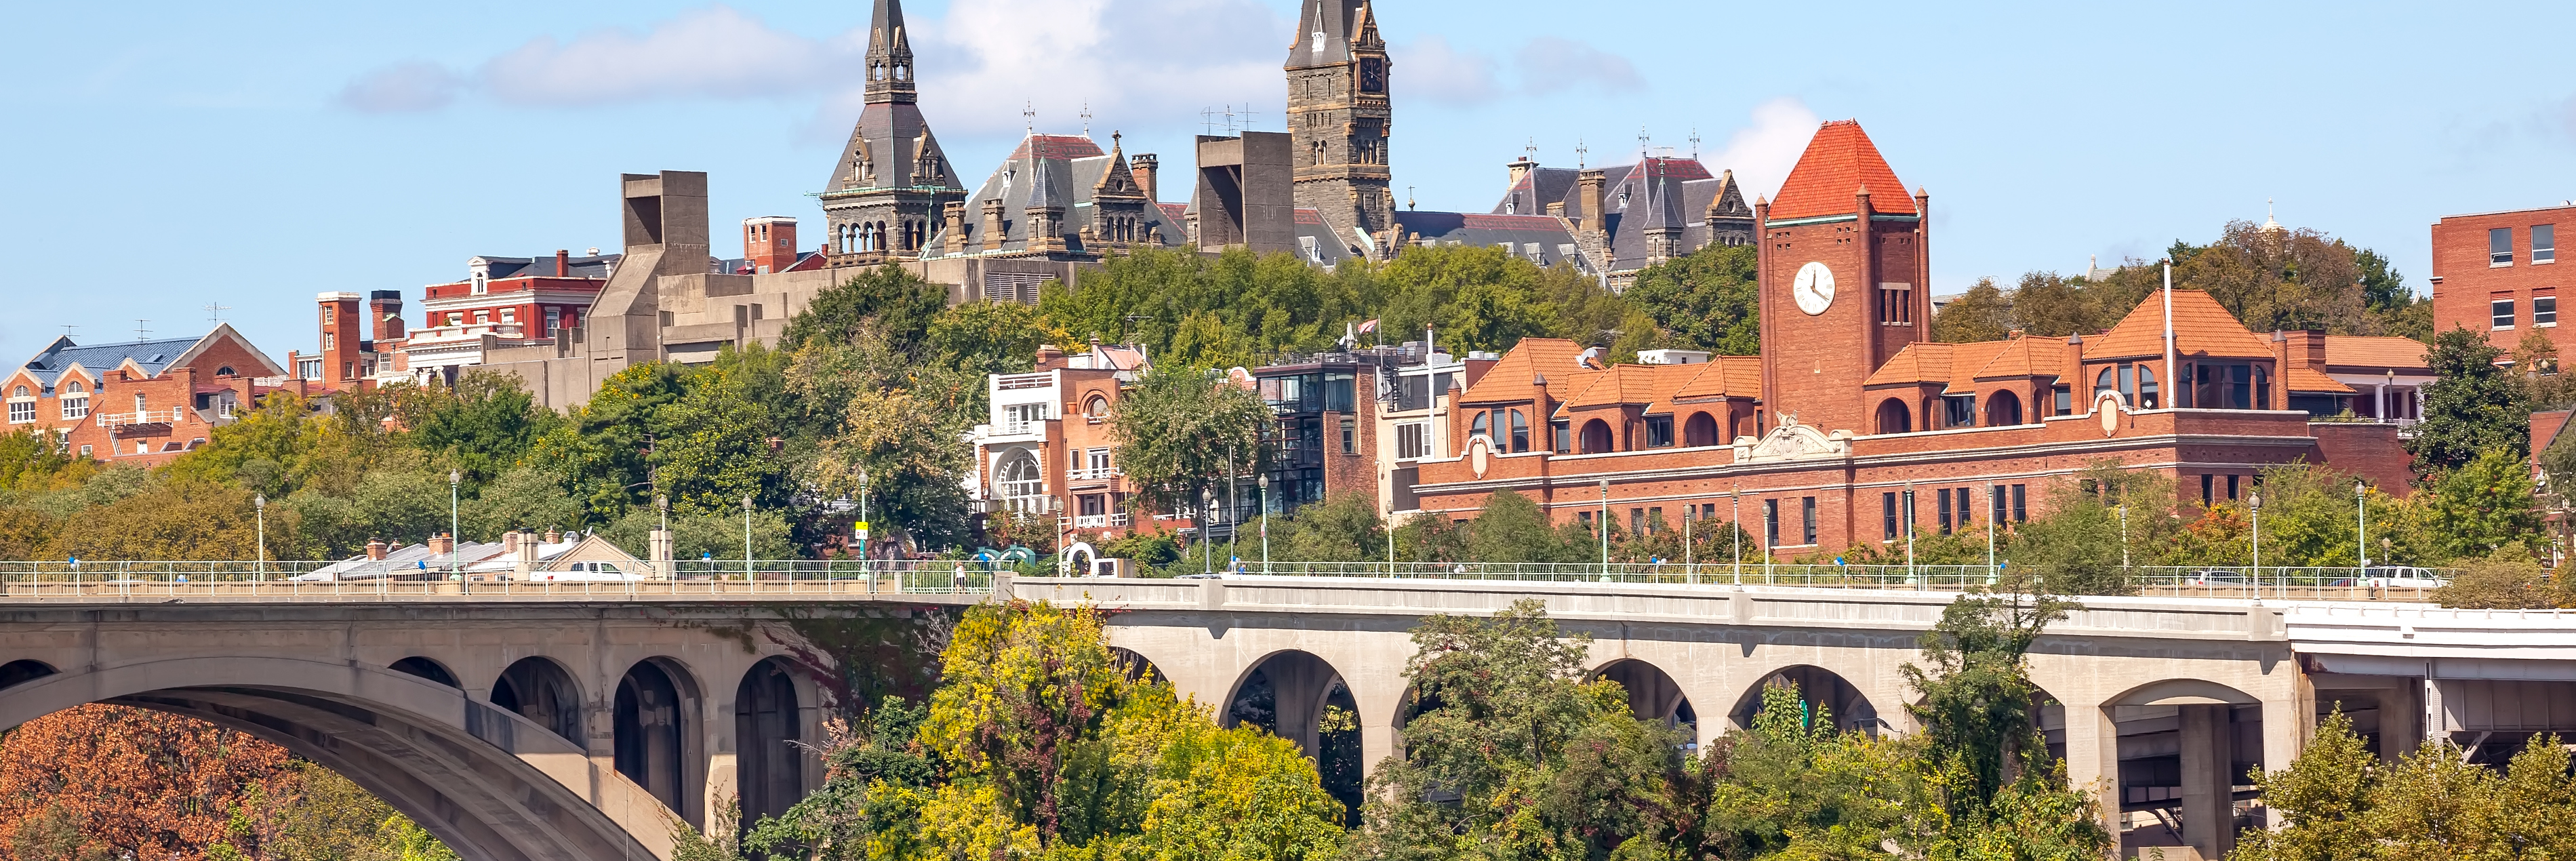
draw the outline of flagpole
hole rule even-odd
[[[2161,389],[2174,391],[2169,395],[2160,390],[2160,407],[2178,403],[2181,398],[2179,393],[2187,390],[2185,383],[2176,377],[2176,346],[2173,319],[2171,261],[2168,257],[2163,264],[2163,333],[2164,385]]]

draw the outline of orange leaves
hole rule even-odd
[[[289,754],[282,748],[233,730],[178,716],[136,708],[92,704],[29,721],[0,740],[0,848],[78,835],[83,855],[103,848],[141,858],[194,857],[223,836],[233,809],[256,792],[274,796],[268,785],[291,777]]]

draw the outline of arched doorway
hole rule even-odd
[[[1619,683],[1625,692],[1629,706],[1636,717],[1646,720],[1660,720],[1671,726],[1692,730],[1694,739],[1698,720],[1695,710],[1676,682],[1658,667],[1638,659],[1622,659],[1603,666],[1594,677]]]
[[[1285,651],[1264,659],[1238,682],[1219,718],[1223,726],[1256,725],[1298,744],[1316,762],[1324,789],[1344,804],[1346,823],[1356,823],[1362,797],[1362,738],[1356,702],[1339,673],[1323,659],[1304,651]]]
[[[773,657],[759,662],[747,671],[737,688],[734,715],[738,754],[737,778],[740,789],[741,823],[747,828],[766,817],[778,817],[803,796],[803,754],[797,746],[802,719],[795,681],[785,660]]]
[[[1717,421],[1712,414],[1705,412],[1696,412],[1686,421],[1684,427],[1684,445],[1692,447],[1710,446],[1722,444],[1720,439]]]
[[[1595,418],[1582,425],[1580,436],[1580,449],[1582,453],[1604,453],[1613,451],[1613,436],[1610,426],[1602,420]]]
[[[688,813],[686,786],[690,777],[683,749],[688,715],[680,685],[659,661],[648,659],[631,666],[620,680],[614,695],[612,721],[614,767],[676,812]]]
[[[1911,432],[1911,410],[1905,402],[1896,398],[1890,398],[1883,401],[1876,410],[1877,434],[1894,434]]]
[[[559,665],[547,658],[531,657],[514,662],[496,681],[489,696],[492,704],[519,714],[578,746],[583,743],[580,716],[580,695],[569,674]]]
[[[1776,670],[1746,691],[1731,710],[1730,717],[1737,727],[1750,728],[1763,703],[1765,689],[1776,687],[1794,687],[1807,717],[1811,720],[1820,715],[1829,718],[1837,729],[1878,735],[1886,727],[1875,708],[1859,690],[1838,674],[1820,667],[1801,665]]]
[[[2022,423],[2022,407],[2020,399],[2016,394],[2008,390],[1994,392],[1989,399],[1986,411],[1986,424],[1990,427],[2018,425]]]

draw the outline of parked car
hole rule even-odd
[[[562,571],[535,572],[528,576],[527,580],[539,582],[620,582],[639,581],[648,579],[644,574],[622,571],[614,562],[572,562]]]
[[[2217,569],[2202,569],[2185,572],[2184,583],[2188,585],[2251,585],[2251,580],[2244,574],[2233,570]]]

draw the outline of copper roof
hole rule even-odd
[[[2267,358],[2273,355],[2269,342],[2247,329],[2222,306],[2204,291],[2173,289],[2173,324],[2178,354],[2250,358]],[[2084,356],[2089,360],[2161,356],[2163,352],[2163,305],[2160,295],[2151,292],[2131,313],[2101,337],[2086,341]]]

